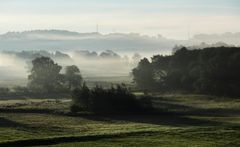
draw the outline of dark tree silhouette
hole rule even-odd
[[[78,67],[74,65],[70,66],[67,66],[65,70],[65,82],[68,88],[68,89],[72,90],[73,89],[80,88],[82,85],[82,77],[80,73],[80,71]]]
[[[139,88],[146,88],[154,90],[152,87],[157,87],[159,91],[173,91],[196,92],[205,94],[228,95],[240,96],[240,69],[240,47],[214,47],[202,49],[193,50],[189,50],[184,47],[182,49],[176,50],[174,54],[169,56],[161,56],[159,55],[152,57],[152,62],[150,62],[146,59],[140,61],[138,66],[133,69],[134,80]]]
[[[130,91],[128,88],[123,85],[118,85],[109,89],[103,89],[102,87],[98,86],[97,86],[92,89],[90,89],[84,84],[82,88],[80,89],[75,89],[72,94],[73,94],[73,104],[70,111],[74,112],[83,111],[81,110],[89,111],[97,113],[123,113],[121,112],[127,113],[138,112],[141,110],[148,110],[152,108],[151,102],[150,99],[142,98],[137,99]]]
[[[145,58],[141,60],[136,68],[134,68],[132,72],[134,79],[134,81],[140,89],[145,90],[150,89],[154,87],[154,75],[153,68],[151,64],[147,58]]]
[[[60,74],[60,70],[63,68],[54,62],[53,60],[48,57],[40,57],[35,59],[32,62],[33,66],[31,70],[31,74],[28,77],[29,82],[28,85],[29,89],[35,92],[50,93],[55,91],[59,88],[61,87],[61,83],[63,82],[62,76]]]

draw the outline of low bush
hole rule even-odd
[[[80,89],[75,89],[72,94],[73,100],[73,104],[71,108],[71,112],[76,112],[84,110],[87,111],[95,112],[100,113],[98,112],[111,113],[132,113],[146,110],[147,109],[151,108],[151,103],[150,99],[145,98],[143,99],[141,98],[137,99],[135,95],[133,95],[127,87],[123,85],[118,85],[109,89],[103,89],[102,87],[98,86],[92,89],[90,89],[85,85]]]

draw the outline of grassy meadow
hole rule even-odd
[[[219,97],[200,95],[162,95],[154,94],[153,98],[154,106],[158,109],[158,113],[150,114],[104,115],[97,115],[84,112],[76,115],[70,114],[69,109],[71,103],[70,99],[32,99],[0,100],[0,146],[90,146],[178,146],[200,146],[204,147],[209,146],[240,146],[240,99],[223,97]]]

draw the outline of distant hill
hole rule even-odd
[[[139,52],[170,53],[172,49],[175,45],[182,45],[189,46],[199,44],[205,42],[211,44],[218,42],[223,42],[229,44],[236,45],[240,45],[240,33],[228,33],[217,35],[206,35],[204,34],[196,35],[192,38],[188,40],[178,40],[168,39],[159,35],[158,37],[154,37],[146,36],[134,33],[125,34],[123,33],[116,33],[106,34],[106,35],[94,32],[92,33],[82,33],[74,32],[63,30],[32,30],[34,31],[16,32],[9,32],[5,34],[0,35],[0,50],[13,50],[17,51],[26,50],[42,50],[55,51],[57,50],[62,51],[85,50],[97,51],[110,50],[116,51],[120,53],[123,52]]]
[[[16,32],[9,32],[5,34],[0,35],[0,49],[3,50],[50,50],[54,51],[59,50],[84,50],[101,51],[105,50],[122,51],[124,52],[129,51],[141,51],[148,50],[150,51],[155,50],[166,51],[171,48],[172,48],[175,43],[173,40],[169,40],[165,38],[157,38],[145,36],[142,36],[138,34],[126,34],[116,33],[104,35],[99,33],[80,33],[61,30],[34,30],[36,31]]]

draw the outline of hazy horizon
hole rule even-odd
[[[155,36],[159,34],[168,38],[175,39],[186,39],[198,34],[219,34],[227,32],[240,32],[240,2],[236,0],[213,0],[209,1],[205,0],[200,1],[192,0],[171,0],[167,1],[163,0],[137,0],[125,0],[121,1],[107,0],[103,0],[100,2],[96,0],[82,1],[84,0],[71,0],[67,1],[59,0],[44,0],[40,1],[24,0],[20,1],[14,0],[2,0],[0,3],[0,25],[0,35],[10,31],[15,31],[19,32],[27,30],[49,30],[53,29],[66,30],[80,32],[96,32],[98,27],[98,31],[103,34],[114,33],[139,33],[144,35]]]
[[[127,35],[133,35],[137,36],[138,35],[143,37],[156,38],[163,38],[173,40],[188,40],[193,39],[197,36],[202,35],[214,35],[221,36],[231,34],[229,35],[240,34],[240,30],[239,32],[227,32],[209,33],[199,33],[193,34],[187,38],[173,38],[166,36],[163,35],[159,33],[160,34],[147,34],[139,32],[104,32],[106,33],[102,32],[98,31],[98,32],[95,30],[87,32],[81,32],[72,30],[62,29],[57,29],[51,28],[53,29],[48,28],[50,29],[32,29],[20,30],[16,30],[3,32],[1,33],[0,31],[0,36],[2,35],[6,35],[10,33],[14,33],[19,34],[23,33],[40,32],[49,32],[51,31],[62,32],[60,31],[65,32],[71,33],[86,34],[90,35],[93,34],[97,34],[105,36],[110,35],[118,34]]]

